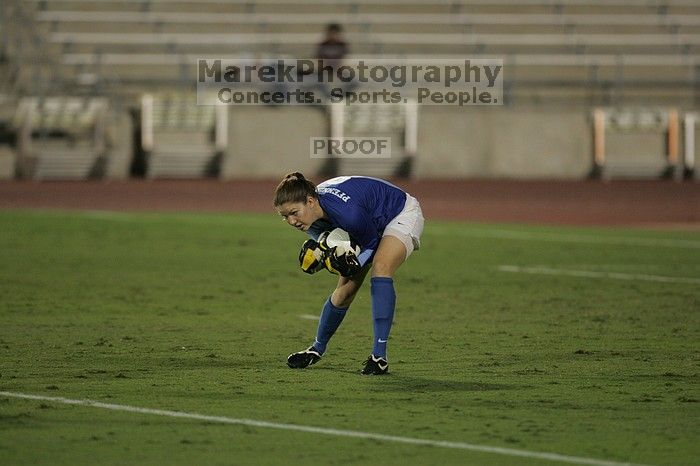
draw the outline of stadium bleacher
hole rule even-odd
[[[18,132],[17,157],[18,167],[21,175],[38,179],[86,178],[100,176],[104,173],[107,160],[105,156],[107,141],[105,126],[107,103],[106,99],[94,98],[49,97],[44,99],[34,98],[24,98],[20,102],[12,124]]]
[[[147,155],[147,167],[146,176],[150,178],[196,178],[218,175],[221,155],[225,149],[227,125],[225,106],[197,106],[191,95],[185,94],[145,94],[142,98],[141,123],[142,146]]]
[[[192,91],[198,57],[267,59],[273,57],[311,58],[324,26],[331,22],[343,23],[352,58],[448,61],[460,57],[499,58],[504,60],[506,104],[563,105],[588,108],[592,105],[657,105],[692,110],[700,97],[700,3],[694,0],[399,0],[379,2],[367,0],[255,0],[243,2],[220,0],[10,0],[3,2],[4,36],[3,56],[12,64],[4,67],[12,70],[12,95],[34,95],[38,92],[118,96],[120,104],[138,106],[143,93]]]
[[[350,158],[340,159],[336,167],[338,175],[351,175],[357,173],[365,173],[370,176],[383,177],[406,176],[410,174],[417,148],[416,138],[417,134],[418,108],[415,100],[403,105],[370,105],[348,106],[341,104],[335,104],[330,113],[331,125],[331,137],[338,138],[367,137],[381,137],[388,138],[392,141],[391,152],[391,158]]]
[[[475,0],[453,1],[431,1],[395,0],[390,2],[295,0],[265,0],[240,3],[223,0],[191,1],[136,1],[24,0],[24,4],[31,12],[49,47],[66,69],[76,74],[90,74],[105,82],[173,83],[186,82],[194,76],[194,58],[205,56],[264,56],[311,57],[324,23],[342,22],[354,57],[411,57],[502,56],[518,83],[515,87],[544,82],[566,86],[604,85],[613,81],[635,87],[653,85],[693,86],[700,63],[700,4],[692,1],[580,1],[516,0],[491,2]]]

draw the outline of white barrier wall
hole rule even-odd
[[[300,171],[311,176],[319,171],[324,161],[310,158],[310,137],[325,136],[328,130],[326,115],[321,109],[303,106],[289,107],[231,106],[229,113],[229,129],[228,148],[224,157],[221,173],[223,179],[239,177],[269,177],[278,178],[287,172]]]
[[[124,179],[129,177],[129,170],[134,153],[133,148],[133,122],[130,116],[125,112],[121,112],[114,115],[107,129],[109,143],[108,148],[108,157],[105,177],[113,179]]]
[[[581,179],[588,175],[592,165],[592,134],[591,109],[587,107],[486,107],[454,108],[442,106],[420,106],[419,110],[418,154],[413,173],[414,177],[449,178],[522,178]],[[288,171],[301,171],[311,175],[318,174],[326,162],[322,159],[312,159],[310,155],[310,138],[327,136],[329,131],[327,117],[321,109],[303,106],[290,107],[229,106],[228,145],[222,161],[221,178],[277,178]],[[609,162],[613,165],[663,166],[664,140],[660,134],[608,134],[606,141]],[[117,178],[128,176],[131,136],[128,122],[118,119],[117,133],[125,136],[117,138],[107,176]],[[695,147],[697,161],[700,149]]]
[[[420,108],[418,150],[419,156],[416,175],[426,177],[455,177],[576,178],[584,176],[590,168],[590,131],[587,114],[581,111],[531,108],[485,107],[455,108],[431,106],[425,106]]]
[[[591,133],[587,110],[490,107],[455,108],[442,106],[420,106],[419,110],[418,153],[414,174],[418,177],[503,177],[526,178],[579,178],[586,175],[591,165]],[[240,177],[278,177],[281,173],[294,170],[310,173],[318,172],[324,161],[309,158],[309,137],[327,135],[327,121],[322,111],[309,107],[289,107],[231,106],[229,116],[229,144],[222,172],[223,178]]]
[[[14,178],[15,174],[15,163],[16,155],[14,151],[9,145],[0,144],[0,180],[8,180]]]

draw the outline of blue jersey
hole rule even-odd
[[[361,247],[360,262],[363,265],[371,259],[378,246],[385,228],[404,208],[406,200],[406,193],[392,184],[381,179],[361,176],[344,176],[330,179],[318,185],[317,189],[320,205],[327,217],[314,223],[308,231],[309,235],[316,239],[320,233],[337,228],[347,231],[350,236]]]

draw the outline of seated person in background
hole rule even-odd
[[[351,88],[352,83],[340,81],[335,74],[335,70],[342,65],[343,59],[349,53],[349,48],[342,36],[342,27],[336,23],[331,23],[326,28],[326,33],[324,39],[317,45],[315,57],[317,61],[316,66],[325,68],[329,67],[333,69],[333,78],[330,82],[327,73],[323,73],[321,78],[318,73],[305,73],[303,80],[310,88],[316,91],[318,97],[327,98],[333,88],[342,88],[346,91]]]
[[[343,59],[349,52],[349,48],[342,36],[342,28],[338,23],[328,24],[326,31],[326,35],[324,40],[317,45],[316,58],[323,61],[325,65],[329,65],[336,69],[341,64]]]

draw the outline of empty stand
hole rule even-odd
[[[0,69],[0,86],[12,88],[12,95],[108,95],[125,107],[141,108],[141,135],[148,154],[148,177],[192,177],[216,175],[226,145],[226,107],[196,107],[192,97],[176,97],[192,91],[198,58],[236,58],[262,62],[271,58],[311,58],[328,22],[342,23],[352,59],[362,58],[411,62],[473,58],[502,58],[506,111],[523,105],[564,112],[572,120],[561,127],[572,133],[588,135],[589,123],[583,121],[593,107],[619,108],[647,106],[651,108],[679,108],[679,117],[697,110],[700,99],[700,3],[696,0],[385,0],[253,0],[242,2],[223,0],[7,0],[0,3],[2,53],[9,65]],[[447,121],[450,109],[421,110],[421,126],[427,129],[419,144],[444,158],[442,166],[472,174],[467,164],[507,177],[517,165],[489,160],[493,152],[503,153],[504,159],[522,156],[516,144],[460,140],[461,124],[479,125],[466,111],[456,115],[451,137],[485,155],[454,161],[455,146],[443,150],[430,136],[443,129],[436,121]],[[392,134],[394,150],[402,149],[401,160],[409,161],[417,151],[417,135],[411,147],[405,108],[393,109],[390,116],[370,107],[342,110],[342,134]],[[343,172],[370,171],[377,176],[399,172],[411,163],[397,164],[395,159],[363,167],[363,161],[342,161],[337,168]],[[87,151],[86,138],[71,146],[59,137],[45,137],[41,145],[58,153]],[[27,174],[57,173],[59,169],[32,167],[29,156],[20,165]],[[523,110],[514,120],[494,118],[495,125],[505,121],[528,129],[531,123]],[[612,173],[617,152],[613,140],[607,167]],[[539,123],[559,124],[541,114]],[[329,126],[338,129],[337,109]],[[403,129],[392,126],[391,121],[402,121]]]
[[[679,165],[679,114],[677,109],[655,108],[598,108],[593,110],[592,117],[594,141],[594,164],[590,176],[607,178],[624,177],[654,177],[659,176],[671,178],[681,174],[680,169],[686,167]],[[618,145],[618,150],[623,149],[624,153],[608,153],[609,140],[615,135],[629,135],[631,132],[663,140],[663,142],[655,145],[651,143],[644,147],[625,147],[623,143]],[[693,114],[685,117],[692,122]]]
[[[417,151],[418,107],[415,101],[410,101],[404,104],[388,105],[375,105],[371,104],[348,106],[341,103],[332,105],[331,112],[331,137],[336,138],[368,137],[386,137],[391,139],[391,153],[389,158],[342,158],[338,161],[337,170],[340,175],[350,175],[360,173],[380,177],[410,176]]]
[[[24,176],[39,179],[81,179],[101,175],[107,162],[105,153],[106,147],[105,121],[107,109],[107,100],[97,98],[63,97],[54,97],[21,99],[12,125],[18,130],[18,158],[20,174]]]
[[[49,46],[71,74],[97,76],[106,83],[149,85],[189,84],[195,75],[195,62],[198,57],[311,57],[325,24],[333,22],[343,23],[353,57],[411,57],[415,58],[496,57],[505,59],[510,98],[533,93],[531,87],[595,89],[628,88],[665,93],[669,86],[694,90],[698,75],[700,56],[700,3],[690,0],[619,0],[611,1],[555,0],[456,0],[394,0],[380,3],[366,0],[257,0],[239,3],[222,0],[132,0],[128,1],[22,0],[32,10]],[[623,95],[607,93],[601,98],[614,99]]]
[[[141,98],[142,146],[147,155],[147,177],[152,178],[195,178],[218,175],[222,155],[227,143],[227,109],[223,106],[198,106],[194,94],[146,94]]]

